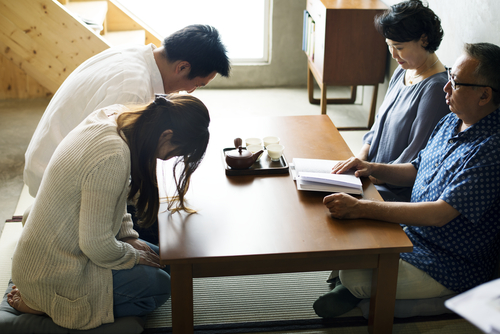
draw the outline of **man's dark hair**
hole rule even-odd
[[[169,62],[174,62],[180,60],[189,62],[191,66],[190,72],[188,78],[192,79],[196,77],[206,77],[215,71],[225,77],[229,77],[230,65],[225,46],[222,43],[218,32],[214,27],[207,25],[189,25],[165,38],[163,44],[165,51],[165,55]]]
[[[477,60],[478,60],[478,65],[475,70],[474,75],[476,75],[480,82],[477,84],[483,84],[492,88],[497,91],[493,91],[493,102],[496,106],[500,106],[500,47],[490,43],[473,43],[469,44],[467,42],[464,46],[464,52],[469,56]]]
[[[424,48],[428,51],[433,52],[438,49],[444,35],[439,17],[419,0],[408,0],[394,5],[388,10],[375,18],[375,26],[379,33],[388,39],[398,42],[418,41],[424,34],[427,38],[428,43]]]

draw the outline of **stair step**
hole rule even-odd
[[[77,1],[73,2],[69,2],[65,5],[68,10],[72,13],[77,16],[88,25],[92,29],[97,33],[100,33],[103,29],[103,24],[105,20],[108,9],[108,5],[107,1]]]
[[[116,46],[126,44],[140,44],[144,45],[146,40],[146,34],[145,30],[130,30],[128,31],[122,31],[108,32],[102,37],[108,41],[111,46]]]

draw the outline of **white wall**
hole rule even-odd
[[[229,79],[218,76],[210,84],[207,88],[244,88],[267,87],[305,87],[307,80],[307,58],[302,48],[303,12],[306,7],[306,0],[271,0],[272,5],[271,18],[271,60],[269,64],[263,65],[255,65],[233,66],[231,72]]]
[[[303,11],[306,6],[306,0],[272,0],[272,54],[270,64],[262,66],[234,66],[229,79],[217,77],[207,88],[280,87],[306,87],[307,59],[301,48]],[[489,42],[500,46],[500,21],[498,17],[500,10],[500,0],[424,0],[429,6],[441,19],[444,32],[444,37],[437,54],[441,61],[447,66],[452,66],[454,62],[460,55],[464,42],[472,43],[477,42]],[[387,88],[387,79],[385,84],[380,84],[377,105],[380,106]],[[371,96],[371,87],[366,87],[364,91],[363,104],[369,104]],[[392,60],[388,74],[389,79],[398,64]],[[389,6],[400,2],[402,0],[380,0]]]
[[[445,66],[452,66],[455,61],[461,54],[464,43],[489,42],[500,46],[500,21],[498,17],[500,13],[500,0],[424,0],[429,6],[439,17],[444,31],[444,37],[440,47],[436,53]],[[389,6],[401,2],[397,0],[381,0]]]
[[[500,46],[500,20],[497,19],[500,12],[500,0],[423,0],[423,4],[428,4],[430,8],[436,13],[441,20],[441,24],[444,32],[444,36],[441,44],[436,53],[444,65],[449,67],[453,66],[455,61],[462,53],[464,43],[488,42]],[[379,89],[377,103],[377,111],[382,102],[388,87],[388,81],[397,67],[397,62],[391,59],[386,80],[383,84],[379,85]],[[366,87],[364,93],[363,106],[368,103],[372,91],[370,87]],[[389,7],[402,1],[403,0],[380,0]]]

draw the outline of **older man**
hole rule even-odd
[[[25,155],[24,183],[28,186],[30,194],[35,197],[39,189],[43,174],[52,155],[62,139],[93,111],[114,104],[147,104],[153,100],[155,94],[172,93],[182,91],[192,92],[198,87],[206,86],[219,72],[222,76],[228,76],[230,69],[229,61],[217,30],[211,26],[199,25],[190,25],[165,38],[162,46],[157,48],[153,45],[130,45],[123,47],[113,47],[98,54],[83,63],[65,80],[52,99],[35,131]]]
[[[416,299],[438,297],[464,291],[491,279],[500,246],[500,47],[487,43],[465,44],[464,53],[449,71],[449,81],[445,86],[446,100],[451,112],[438,123],[427,145],[411,163],[392,165],[365,162],[352,158],[335,166],[331,173],[341,173],[354,168],[358,177],[371,176],[403,186],[413,186],[411,203],[379,202],[357,199],[343,193],[332,194],[324,198],[324,203],[334,218],[342,219],[369,218],[402,224],[406,233],[414,245],[413,253],[401,253],[396,299]],[[361,298],[370,298],[371,282],[371,270],[340,270],[334,290],[319,298],[314,304],[315,312],[322,317],[337,316],[353,308]]]

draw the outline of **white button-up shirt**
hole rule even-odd
[[[108,49],[92,57],[79,66],[64,82],[53,97],[43,115],[37,127],[26,152],[25,157],[24,182],[28,186],[31,196],[35,197],[37,193],[45,170],[50,159],[56,148],[63,138],[91,113],[95,110],[114,104],[149,104],[154,98],[154,94],[160,94],[164,93],[163,81],[153,55],[154,44],[143,46],[135,45]]]

